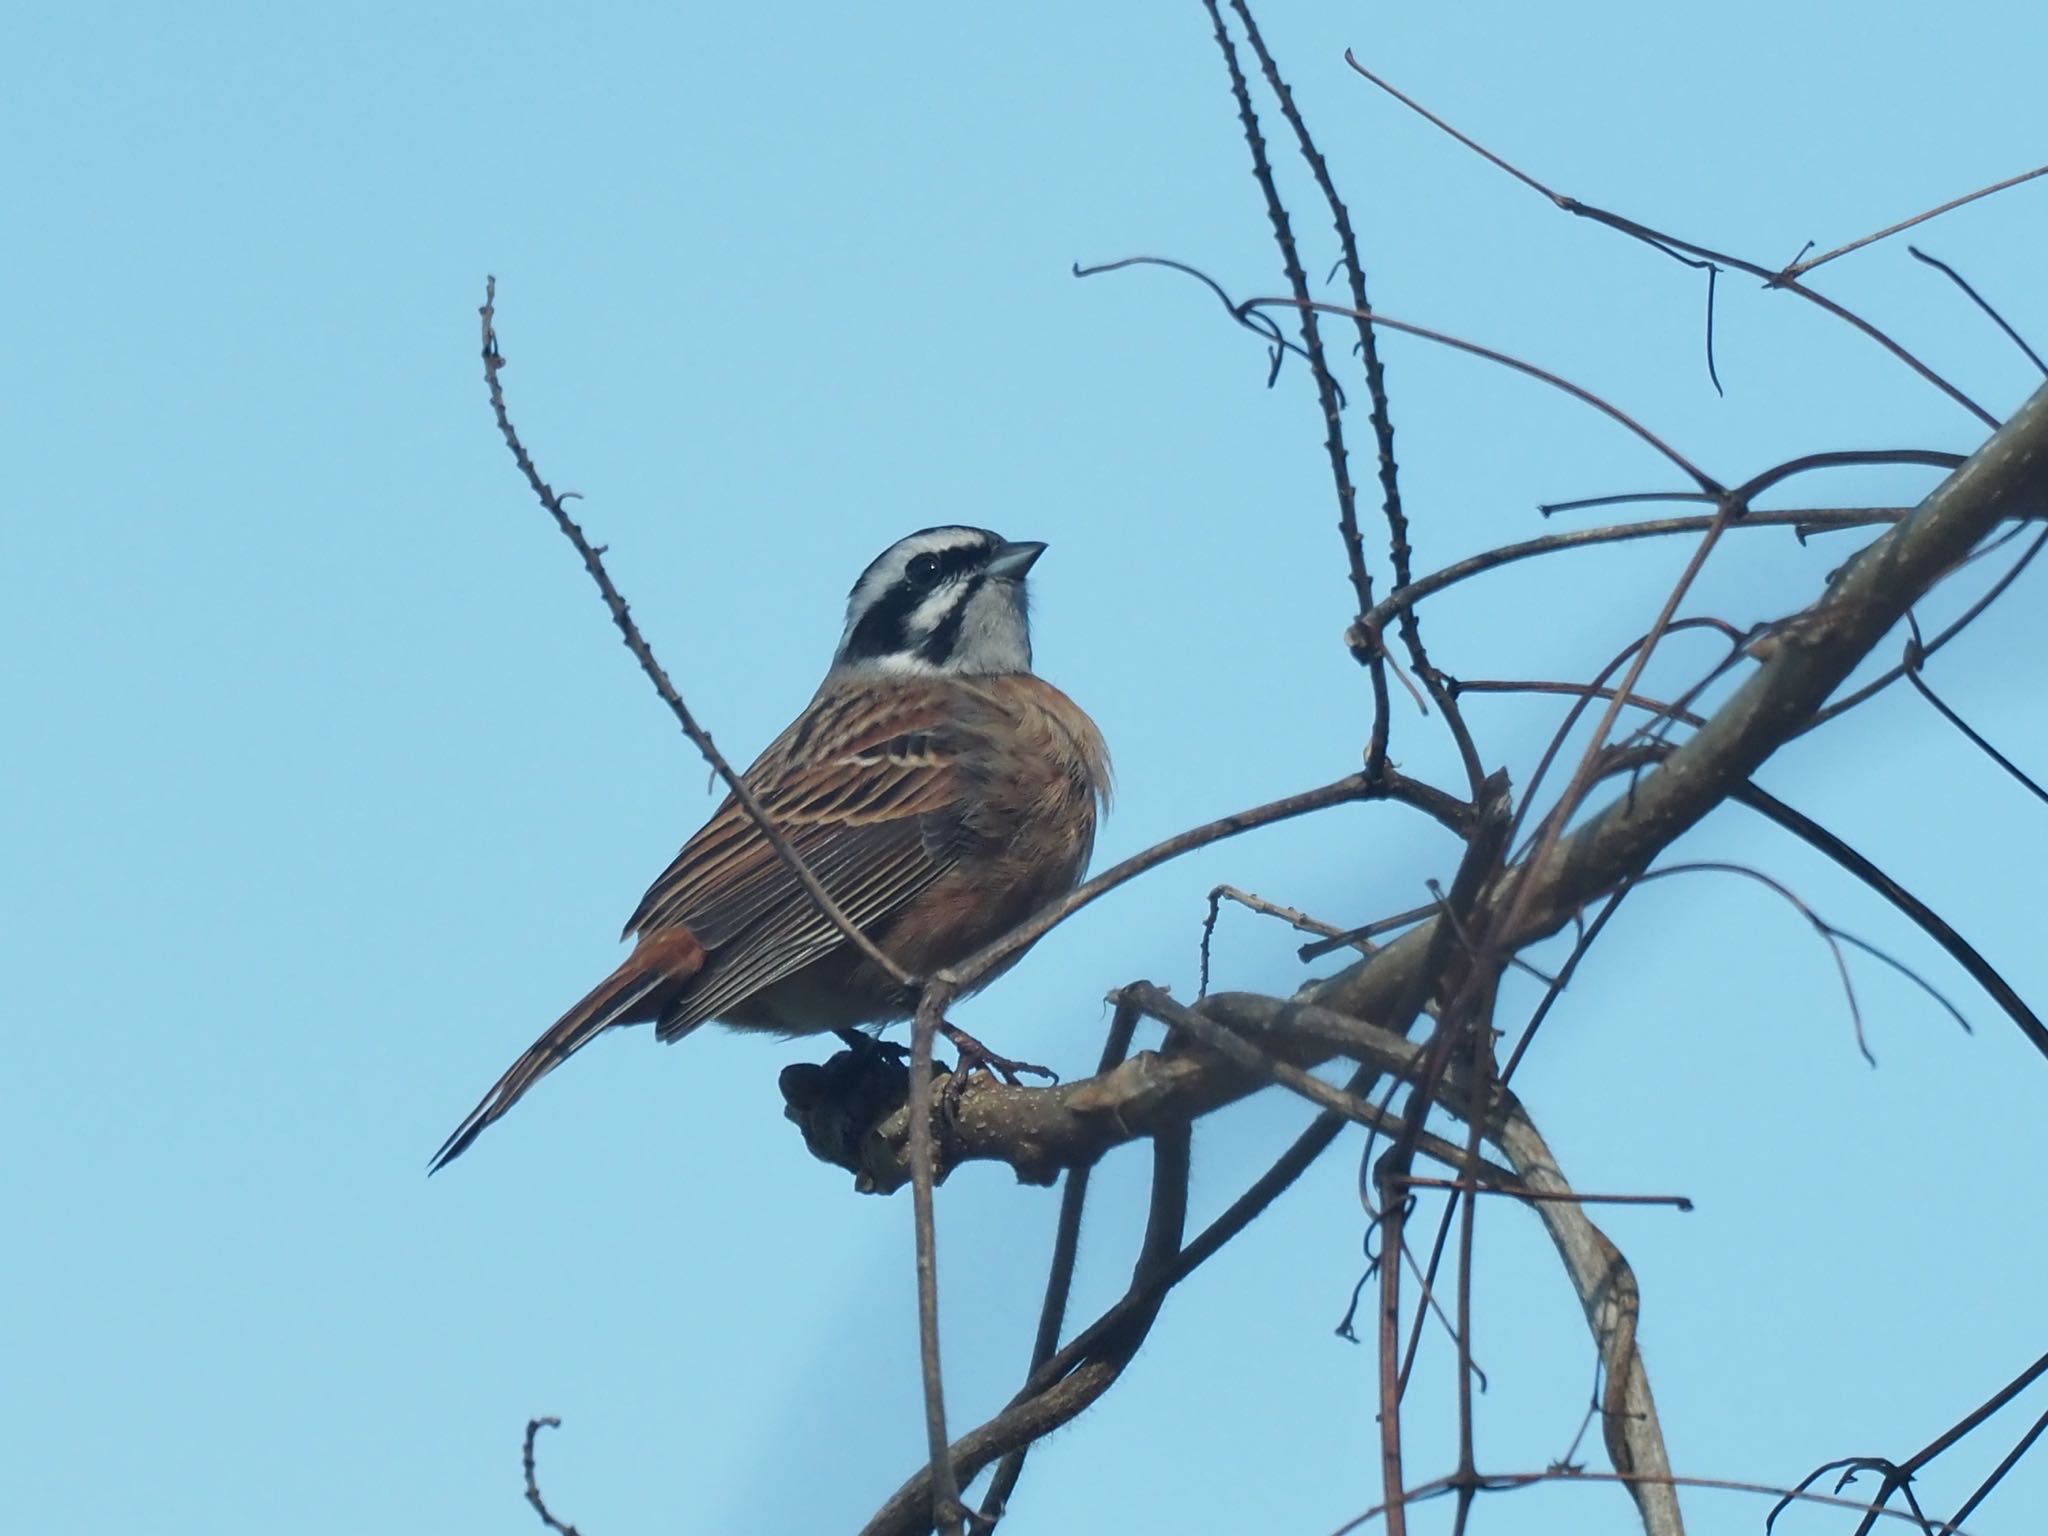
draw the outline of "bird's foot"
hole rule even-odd
[[[1021,1075],[1029,1073],[1056,1084],[1058,1074],[1043,1066],[1006,1057],[991,1050],[968,1033],[949,1023],[941,1022],[938,1028],[955,1047],[958,1060],[945,1088],[944,1099],[949,1115],[957,1109],[959,1099],[971,1075],[977,1071],[995,1075],[1011,1086],[1022,1086]]]

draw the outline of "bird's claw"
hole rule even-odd
[[[997,1076],[1010,1086],[1022,1086],[1022,1075],[1031,1074],[1056,1084],[1059,1080],[1056,1073],[1045,1066],[1001,1056],[964,1031],[948,1023],[940,1023],[940,1030],[957,1050],[958,1061],[952,1077],[963,1083],[967,1076],[977,1071]]]

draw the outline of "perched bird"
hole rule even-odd
[[[850,591],[844,633],[825,679],[808,705],[743,775],[765,812],[852,921],[905,971],[921,976],[962,959],[1076,885],[1088,862],[1111,780],[1106,746],[1091,719],[1062,692],[1032,674],[1025,577],[1046,546],[967,526],[937,526],[907,536],[875,558]],[[706,1021],[792,1036],[906,1019],[915,998],[856,949],[816,905],[744,809],[729,796],[648,891],[624,930],[637,941],[631,955],[523,1053],[439,1149],[429,1171],[448,1164],[556,1065],[612,1025],[655,1022],[659,1039],[673,1042]]]

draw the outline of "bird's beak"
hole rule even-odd
[[[1048,546],[1042,541],[1005,542],[1000,546],[984,568],[985,575],[1002,579],[1021,580]]]

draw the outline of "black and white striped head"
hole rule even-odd
[[[868,566],[850,592],[846,628],[833,662],[833,671],[868,670],[895,673],[995,674],[1030,671],[1031,658],[1024,577],[1046,546],[1035,542],[1009,542],[990,530],[963,526],[942,526],[921,530],[893,544]]]

